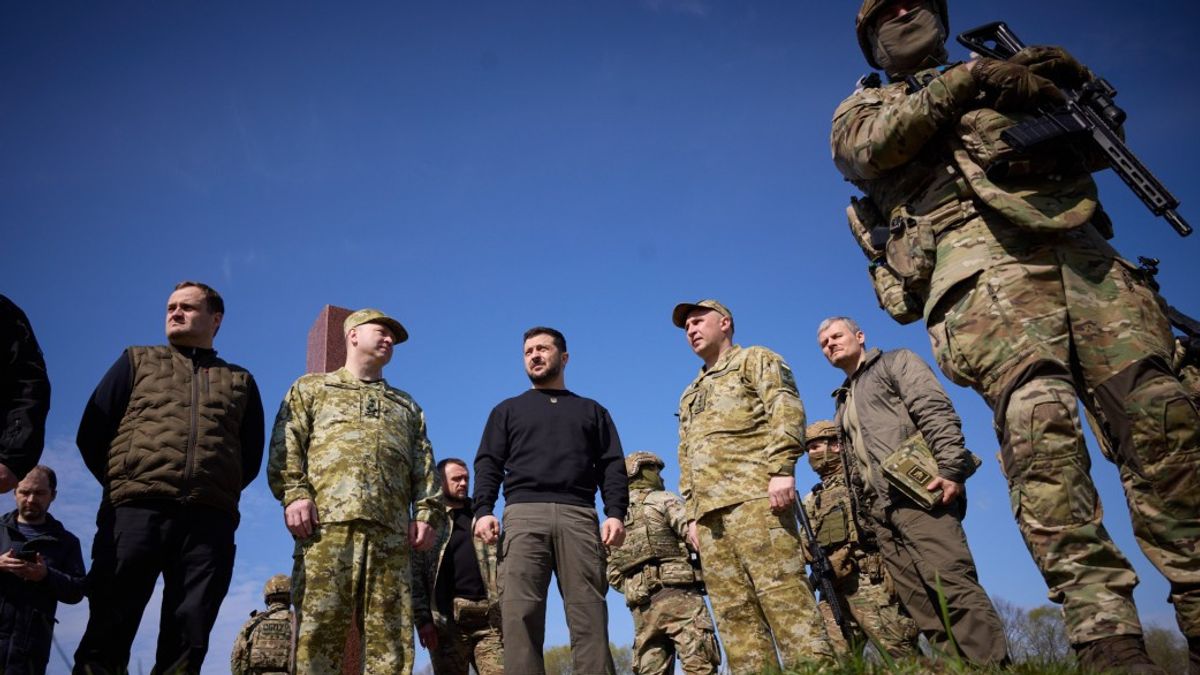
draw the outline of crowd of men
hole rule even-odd
[[[808,424],[792,371],[774,350],[735,343],[733,311],[715,299],[674,306],[671,318],[703,365],[679,399],[679,495],[665,490],[663,458],[645,450],[625,455],[613,418],[601,404],[566,388],[567,340],[556,328],[536,326],[523,335],[523,361],[532,388],[494,406],[474,458],[475,492],[466,460],[434,458],[422,408],[382,374],[408,331],[379,309],[360,309],[345,319],[346,361],[334,372],[303,375],[288,390],[270,433],[267,479],[295,543],[294,570],[266,582],[266,611],[253,615],[234,646],[234,673],[341,673],[348,632],[358,630],[363,673],[409,673],[414,661],[414,631],[438,674],[542,674],[547,598],[552,574],[563,600],[576,675],[613,673],[606,590],[621,592],[633,617],[635,673],[716,673],[723,661],[734,674],[786,669],[872,648],[897,658],[927,652],[1000,667],[1009,661],[1003,626],[979,579],[965,535],[966,483],[981,463],[965,446],[958,415],[929,365],[911,351],[870,349],[856,321],[836,315],[815,326],[817,347],[846,378],[836,392],[836,418]],[[949,63],[946,0],[865,0],[856,21],[865,59],[889,79],[867,78],[835,111],[831,141],[836,166],[863,194],[849,209],[853,227],[871,219],[886,223],[887,246],[864,243],[881,306],[903,323],[924,317],[938,366],[952,381],[976,389],[991,406],[1016,523],[1062,614],[1079,663],[1088,672],[1154,673],[1131,594],[1137,576],[1102,526],[1077,400],[1122,478],[1139,546],[1167,579],[1194,673],[1200,672],[1200,434],[1195,353],[1179,348],[1154,289],[1113,251],[1090,173],[1104,166],[1091,152],[1070,147],[995,156],[1002,129],[1037,115],[1095,77],[1061,48],[1035,47],[1001,58]],[[58,490],[54,470],[39,464],[50,390],[42,355],[24,313],[1,296],[3,428],[0,432],[0,491],[15,490],[17,510],[0,518],[0,673],[45,672],[57,603],[89,600],[89,623],[75,653],[75,674],[126,673],[133,640],[157,579],[164,584],[154,673],[199,673],[232,574],[239,496],[260,471],[266,434],[262,400],[251,373],[218,357],[213,345],[224,318],[223,298],[206,284],[185,280],[167,298],[166,345],[127,348],[96,386],[76,436],[83,461],[104,489],[86,582],[78,540],[47,512]],[[805,451],[821,482],[801,499],[794,468]]]

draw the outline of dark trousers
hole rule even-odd
[[[947,604],[950,629],[963,657],[976,664],[998,664],[1007,661],[1007,644],[1003,627],[990,599],[978,581],[978,574],[961,525],[962,501],[928,512],[918,507],[894,506],[888,509],[886,521],[881,523],[872,517],[879,547],[893,580],[897,596],[925,636],[934,647],[947,653],[953,653],[939,607],[939,589]]]
[[[234,535],[236,520],[231,515],[202,507],[144,503],[139,505],[103,506],[97,520],[98,529],[92,551],[93,564],[87,578],[90,618],[75,655],[74,673],[81,675],[125,674],[129,663],[131,646],[159,574],[163,575],[164,587],[154,673],[199,673],[208,648],[209,635],[230,583],[235,552]]]
[[[507,504],[503,516],[503,540],[501,544],[501,605],[504,672],[508,675],[545,675],[543,655],[547,593],[552,572],[556,575],[569,629],[574,675],[606,675],[615,671],[608,644],[605,561],[595,508],[549,503]]]

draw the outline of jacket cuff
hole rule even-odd
[[[307,499],[315,501],[315,497],[310,489],[302,487],[297,487],[285,490],[283,495],[282,502],[285,508],[292,503],[298,500]]]

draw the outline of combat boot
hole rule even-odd
[[[1166,675],[1165,671],[1156,665],[1149,657],[1141,635],[1119,635],[1074,645],[1081,672],[1091,674],[1108,673],[1126,675]]]

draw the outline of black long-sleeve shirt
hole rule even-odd
[[[46,420],[50,405],[50,385],[43,356],[29,321],[24,312],[7,298],[0,294],[0,461],[21,479],[38,462],[43,450]]]
[[[623,453],[616,428],[607,410],[596,402],[566,390],[532,389],[519,396],[505,400],[494,408],[488,419],[475,460],[475,513],[477,517],[492,514],[502,482],[506,503],[550,502],[592,507],[599,486],[606,516],[624,519],[628,505],[628,492]]]
[[[77,434],[77,444],[86,465],[101,484],[105,483],[110,446],[117,433],[128,406],[133,389],[134,374],[128,351],[123,351],[98,384],[87,404]],[[240,440],[243,490],[253,481],[260,471],[264,452],[265,424],[261,396],[254,379],[250,377],[246,413],[239,430]],[[196,348],[183,348],[194,362],[214,355],[215,351]]]

